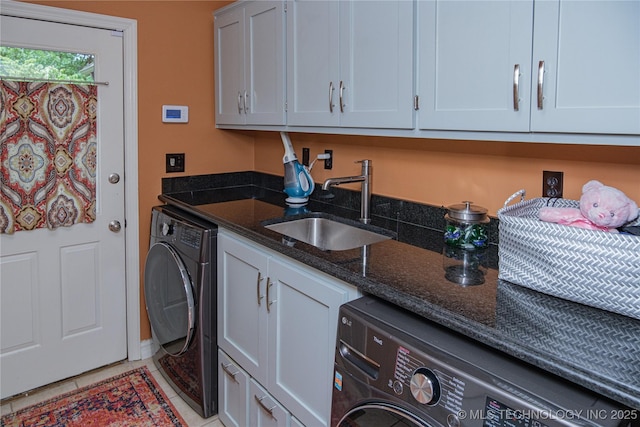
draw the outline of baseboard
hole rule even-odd
[[[154,343],[152,339],[147,339],[149,340],[144,340],[140,342],[141,350],[141,359],[144,359],[151,358],[155,352]]]

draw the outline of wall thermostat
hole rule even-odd
[[[188,123],[188,106],[164,105],[162,107],[162,121],[168,123]]]

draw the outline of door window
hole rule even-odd
[[[0,46],[0,76],[4,78],[58,80],[89,83],[94,81],[95,56],[91,54],[77,53],[4,46]]]

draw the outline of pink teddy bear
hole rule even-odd
[[[580,202],[580,208],[542,207],[537,215],[543,221],[578,227],[587,229],[607,231],[617,233],[617,228],[637,218],[639,214],[637,204],[618,189],[606,186],[595,179],[586,183],[583,187]]]

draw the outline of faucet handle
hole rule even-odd
[[[356,163],[360,163],[367,164],[367,165],[371,163],[371,160],[367,159],[362,159],[364,160],[357,160],[353,162]]]

